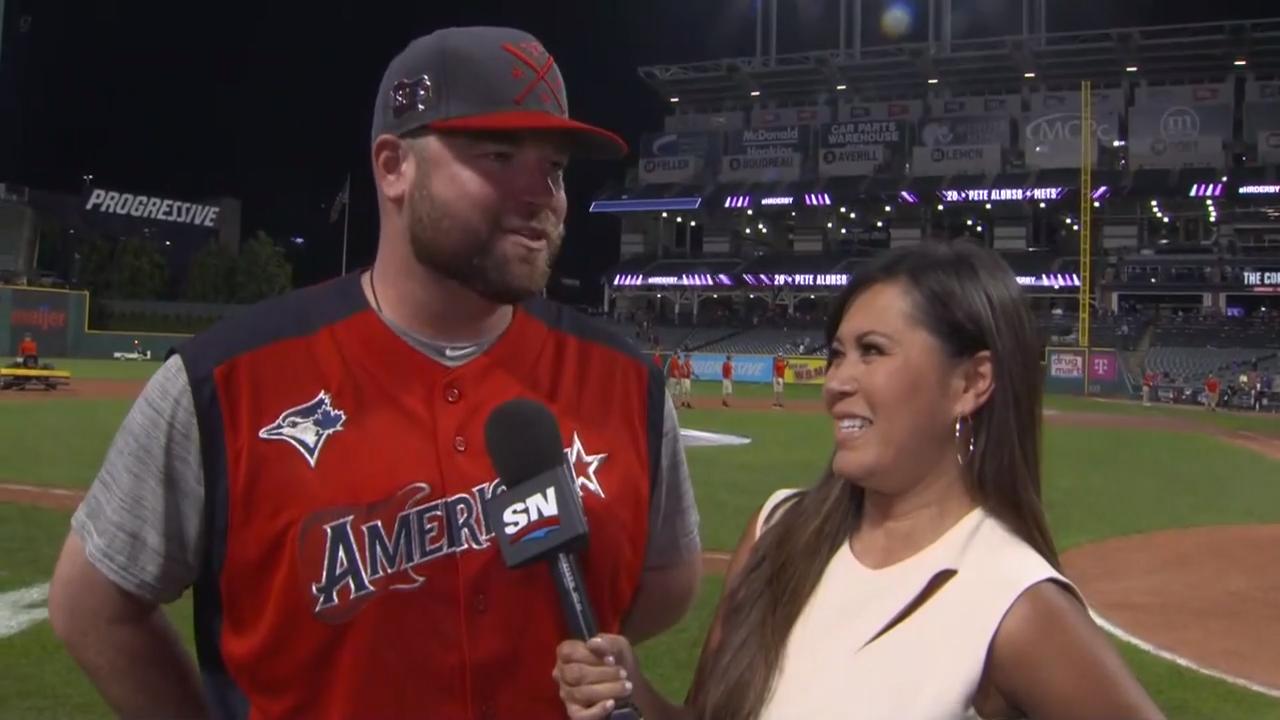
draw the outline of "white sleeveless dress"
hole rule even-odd
[[[1079,597],[1078,590],[1027,544],[980,506],[964,517],[933,544],[908,559],[882,569],[869,569],[859,562],[845,543],[833,554],[820,581],[790,633],[773,691],[760,716],[761,720],[970,720],[979,718],[971,703],[981,677],[989,646],[1004,615],[1025,589],[1043,580],[1056,580]],[[872,642],[872,638],[909,604],[937,573],[955,569],[956,575],[904,621]],[[770,510],[795,490],[782,490],[770,497],[761,514],[760,534]]]

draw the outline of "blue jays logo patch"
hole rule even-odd
[[[330,435],[342,429],[346,416],[346,412],[333,408],[331,394],[322,390],[315,398],[304,404],[285,410],[274,423],[261,429],[258,437],[265,439],[287,441],[302,453],[311,467],[315,467],[320,450]]]

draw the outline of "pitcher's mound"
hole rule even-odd
[[[1111,539],[1073,549],[1062,556],[1065,573],[1078,586],[1091,606],[1104,618],[1128,634],[1201,666],[1273,689],[1280,687],[1280,627],[1280,525],[1245,525],[1179,529]]]

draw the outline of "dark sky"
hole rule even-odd
[[[351,253],[353,266],[371,259],[376,231],[367,155],[372,98],[386,62],[412,38],[440,27],[470,24],[514,25],[536,34],[556,57],[565,76],[572,114],[616,130],[633,143],[643,132],[659,129],[666,103],[639,80],[636,67],[755,53],[754,0],[601,0],[342,2],[336,11],[316,2],[186,2],[143,0],[7,0],[0,88],[0,130],[0,179],[38,188],[78,191],[86,171],[103,187],[189,199],[228,195],[243,199],[245,234],[260,228],[280,238],[303,236],[308,244],[295,258],[298,283],[311,283],[338,272],[342,227],[328,224],[328,207],[348,171],[352,173]],[[1274,1],[1213,3],[1166,0],[1049,0],[1050,31],[1280,16]],[[569,233],[559,271],[572,278],[596,275],[617,258],[616,221],[585,214],[590,198],[605,182],[621,178],[624,165],[579,163],[571,168]],[[779,53],[837,46],[835,0],[780,0]],[[1019,32],[1021,0],[954,0],[957,36],[976,37]],[[885,43],[874,20],[891,1],[864,0],[867,44]],[[908,39],[924,39],[924,0],[906,0],[918,19]],[[26,32],[18,32],[23,15],[30,17]]]

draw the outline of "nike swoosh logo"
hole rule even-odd
[[[449,347],[445,348],[445,355],[449,358],[455,358],[470,354],[475,351],[476,346],[470,346],[461,348],[455,347]]]

